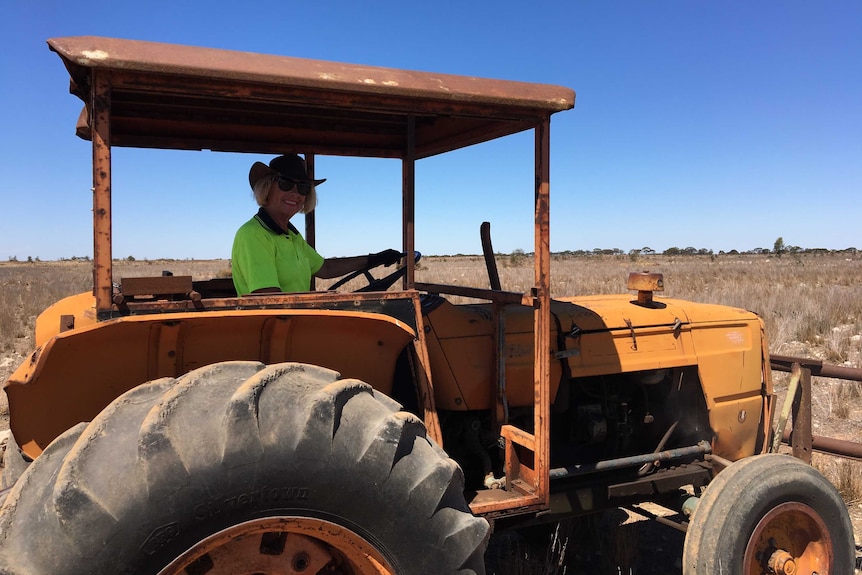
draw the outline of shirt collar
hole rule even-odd
[[[289,235],[286,231],[277,224],[266,211],[263,207],[261,207],[255,217],[266,229],[278,235]],[[288,222],[288,230],[299,236],[299,232],[292,223]]]

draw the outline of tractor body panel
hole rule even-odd
[[[391,394],[396,359],[415,334],[407,324],[385,315],[325,310],[281,310],[226,310],[214,312],[127,316],[60,332],[47,339],[11,377],[6,386],[10,405],[11,427],[22,448],[31,456],[36,456],[58,435],[80,421],[89,421],[114,399],[137,385],[163,377],[175,378],[200,367],[228,360],[254,360],[270,363],[293,361],[323,366],[338,371],[344,376],[363,380],[386,394]],[[50,310],[39,319],[52,322],[57,318],[56,310]],[[94,300],[75,296],[69,303]]]

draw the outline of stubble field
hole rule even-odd
[[[627,273],[648,270],[665,274],[665,296],[740,307],[757,312],[766,321],[771,353],[820,359],[829,364],[862,368],[862,255],[829,254],[796,256],[681,256],[672,258],[660,255],[631,258],[627,256],[574,257],[554,256],[551,266],[552,296],[625,292]],[[680,573],[677,556],[681,547],[681,534],[668,528],[644,528],[629,514],[612,514],[563,526],[557,533],[558,542],[568,542],[565,571],[559,563],[560,548],[546,547],[541,553],[520,548],[503,564],[490,570],[498,574],[557,573],[593,573],[624,574]],[[92,264],[87,261],[0,262],[0,380],[4,381],[32,350],[35,318],[43,309],[60,298],[92,289]],[[814,378],[813,403],[814,434],[862,442],[862,384],[825,378]],[[480,256],[424,257],[417,268],[417,281],[484,287],[489,284],[483,261]],[[859,542],[862,538],[862,463],[816,454],[814,463],[840,490],[850,508]],[[158,261],[115,262],[115,281],[120,277],[160,275],[163,270],[204,280],[229,274],[229,261]],[[520,292],[528,290],[533,280],[532,258],[517,254],[497,256],[503,289]],[[8,416],[4,393],[0,397],[0,426],[7,426]],[[775,373],[776,389],[786,389],[787,376]],[[576,544],[594,538],[589,552]]]

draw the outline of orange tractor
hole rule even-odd
[[[747,310],[655,297],[664,288],[661,274],[634,273],[627,287],[637,295],[550,297],[549,219],[551,115],[574,107],[574,91],[557,86],[444,75],[96,37],[50,39],[71,78],[71,92],[85,103],[76,134],[93,144],[94,290],[58,301],[36,319],[36,349],[6,383],[13,437],[5,453],[0,531],[0,572],[8,574],[420,574],[485,573],[484,552],[492,531],[541,523],[639,502],[659,502],[689,515],[682,570],[686,575],[743,574],[849,574],[853,563],[853,535],[846,507],[833,486],[807,464],[771,451],[774,399],[763,322]],[[316,155],[398,158],[402,167],[402,254],[414,254],[415,165],[425,158],[523,132],[534,134],[534,274],[527,291],[505,291],[498,278],[487,225],[480,229],[490,283],[476,288],[418,282],[416,257],[405,257],[398,272],[354,292],[318,291],[237,296],[230,279],[196,279],[190,276],[118,277],[113,270],[111,212],[112,182],[111,149],[117,146],[263,154],[303,153],[312,174]],[[314,219],[306,216],[306,237],[313,243]]]

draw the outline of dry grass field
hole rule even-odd
[[[625,292],[627,273],[646,270],[664,273],[666,291],[660,295],[735,306],[755,311],[765,319],[773,353],[822,359],[827,363],[862,368],[862,256],[826,254],[776,257],[763,255],[719,256],[598,256],[588,257],[554,256],[552,263],[552,295],[570,295]],[[540,552],[530,551],[518,541],[501,540],[494,543],[506,549],[508,560],[488,570],[499,575],[538,573],[602,573],[625,575],[680,572],[678,565],[660,554],[678,555],[682,536],[669,528],[659,532],[635,528],[625,514],[614,514],[562,525]],[[64,296],[92,289],[92,267],[90,261],[0,262],[0,378],[4,381],[32,349],[34,319],[44,308]],[[815,377],[813,411],[815,434],[862,442],[862,384]],[[420,262],[416,277],[420,281],[484,287],[489,284],[481,256],[460,256],[456,257],[426,257]],[[183,261],[118,261],[114,269],[118,277],[158,275],[164,270],[205,279],[229,274],[227,261]],[[851,509],[860,539],[862,522],[862,463],[818,455],[814,463],[837,485]],[[532,259],[521,254],[497,256],[503,290],[526,291],[533,281]],[[776,388],[786,387],[786,376],[776,373]],[[591,541],[589,554],[584,550],[583,541]],[[567,555],[565,568],[559,557]]]

